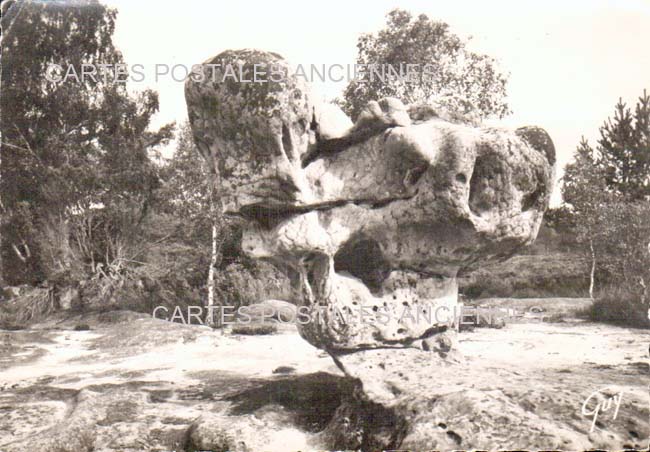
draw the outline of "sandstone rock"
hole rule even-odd
[[[457,343],[456,331],[448,331],[423,339],[421,346],[422,350],[437,353],[442,358],[446,358],[456,349]]]
[[[296,306],[288,302],[281,300],[271,300],[271,299],[250,305],[244,308],[241,316],[239,316],[239,320],[243,322],[267,322],[273,320],[285,323],[293,323],[296,319]]]
[[[225,210],[236,212],[245,207],[251,211],[257,206],[295,206],[311,201],[305,176],[300,168],[302,155],[306,153],[313,135],[310,126],[314,120],[314,105],[307,88],[300,78],[291,76],[268,78],[268,83],[240,83],[242,79],[253,79],[255,70],[290,74],[290,67],[279,55],[255,50],[225,51],[206,63],[220,66],[203,66],[202,82],[187,81],[185,91],[189,118],[198,150],[218,169],[222,179],[223,196],[222,200]],[[241,78],[227,77],[226,68],[241,68]]]
[[[356,378],[344,378],[314,349],[292,334],[235,339],[211,328],[164,322],[147,315],[123,312],[105,322],[106,313],[88,313],[66,320],[52,320],[23,331],[0,332],[0,364],[2,368],[0,432],[0,450],[8,452],[51,451],[139,452],[144,451],[216,450],[225,438],[232,450],[279,452],[305,450],[513,450],[643,450],[649,435],[646,347],[649,331],[583,323],[576,327],[555,323],[514,324],[509,330],[481,329],[463,336],[458,345],[467,358],[459,363],[415,348],[362,350],[336,357],[340,365]],[[588,396],[605,385],[625,394],[616,420],[611,410],[600,414],[595,432],[588,432],[593,418],[580,414],[580,407]],[[83,321],[92,325],[92,332],[74,332],[71,327]]]
[[[543,129],[527,128],[515,132],[448,121],[442,115],[406,109],[398,99],[385,99],[370,103],[354,126],[341,136],[339,129],[324,139],[317,131],[327,123],[324,112],[299,79],[290,78],[257,86],[243,83],[187,80],[186,91],[189,115],[197,144],[211,164],[221,172],[225,211],[250,219],[243,238],[243,250],[255,258],[275,260],[299,276],[304,305],[316,320],[300,326],[301,334],[314,345],[329,350],[353,350],[371,347],[401,347],[428,336],[429,332],[451,324],[450,314],[457,302],[457,272],[481,261],[505,259],[535,238],[550,196],[553,174],[554,148]],[[225,52],[211,61],[239,62],[249,72],[255,64],[289,66],[276,54],[247,50]],[[409,113],[418,120],[412,123]]]
[[[231,417],[206,413],[194,422],[189,431],[189,440],[185,450],[194,450],[243,452],[293,450],[302,450],[306,446],[305,435],[292,428],[284,428],[273,420],[259,419],[254,416],[247,416]]]
[[[187,80],[186,93],[189,115],[197,145],[210,164],[221,172],[225,212],[248,219],[241,246],[252,258],[273,260],[295,274],[302,294],[300,305],[311,317],[311,321],[297,324],[302,337],[317,347],[327,350],[341,369],[361,385],[362,392],[354,403],[369,403],[395,415],[389,439],[350,446],[461,447],[482,404],[479,394],[470,394],[468,414],[454,417],[463,428],[432,430],[430,408],[442,394],[435,377],[443,367],[461,366],[450,336],[445,336],[456,323],[459,272],[480,262],[505,259],[535,239],[550,198],[555,157],[553,143],[544,130],[530,126],[516,131],[478,126],[475,121],[452,117],[431,106],[405,107],[397,98],[370,102],[351,129],[329,128],[324,110],[298,79],[290,78],[261,86]],[[289,66],[276,54],[246,50],[225,52],[214,59],[240,62],[249,73],[254,64]],[[453,396],[443,417],[453,418]],[[505,409],[499,396],[490,408]],[[475,436],[483,446],[491,438]],[[355,426],[346,436],[355,436]]]
[[[200,419],[193,423],[188,432],[188,443],[187,447],[191,450],[208,450],[223,451],[246,452],[246,448],[242,444],[238,444],[233,435],[223,429],[224,422],[222,417],[210,416],[203,415]]]
[[[540,363],[536,372],[517,359],[505,365],[510,356],[502,357],[498,366],[483,359],[457,362],[415,349],[406,348],[401,350],[368,350],[337,356],[337,362],[344,371],[358,380],[363,391],[347,401],[340,411],[348,414],[348,420],[339,418],[330,428],[331,432],[350,432],[349,425],[363,424],[359,421],[380,408],[389,413],[393,420],[392,437],[371,422],[357,428],[359,439],[350,439],[341,446],[350,448],[372,445],[373,449],[431,450],[576,450],[632,448],[636,441],[640,423],[645,423],[643,429],[649,429],[645,417],[630,413],[640,408],[634,401],[621,409],[629,410],[623,422],[610,422],[590,433],[588,418],[581,415],[580,408],[593,389],[602,387],[602,376],[572,375],[565,369],[549,369],[550,362]],[[394,419],[403,420],[406,427],[400,428]],[[627,422],[633,434],[624,431]],[[521,372],[533,372],[524,379]],[[581,373],[586,369],[578,367],[575,372]],[[369,400],[377,405],[368,407]],[[639,398],[640,390],[633,398]]]
[[[361,112],[354,126],[361,127],[364,122],[371,123],[376,123],[387,127],[398,126],[407,126],[411,124],[411,120],[409,115],[407,109],[399,99],[387,97],[376,101],[370,101],[366,107]],[[381,126],[377,128],[383,128]]]
[[[343,136],[352,128],[353,124],[350,119],[337,105],[328,102],[314,105],[317,127],[316,131],[321,139],[330,139],[339,138]]]

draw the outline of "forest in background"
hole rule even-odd
[[[49,64],[122,63],[124,58],[112,42],[117,12],[93,0],[87,0],[83,8],[47,2],[2,2],[2,74],[0,100],[1,159],[0,164],[0,277],[3,289],[0,305],[0,326],[20,326],[61,309],[130,309],[150,313],[154,306],[182,306],[212,303],[237,306],[271,298],[295,301],[288,279],[271,265],[250,260],[240,251],[241,224],[220,215],[218,188],[213,186],[207,166],[195,150],[188,124],[169,124],[154,130],[150,124],[159,107],[158,94],[149,90],[133,96],[124,84],[87,80],[81,84],[56,84],[43,76]],[[579,142],[573,161],[566,169],[562,187],[565,206],[547,211],[538,241],[507,262],[485,267],[461,278],[461,292],[468,297],[591,297],[594,301],[591,318],[648,327],[648,285],[650,275],[650,97],[644,92],[632,108],[619,101],[612,117],[605,120],[598,143]],[[353,119],[367,101],[393,95],[406,103],[425,102],[474,121],[508,115],[507,77],[492,57],[469,51],[464,42],[450,31],[447,24],[397,9],[388,13],[385,27],[376,33],[362,35],[358,41],[358,63],[398,64],[426,60],[435,63],[437,76],[417,86],[405,84],[357,85],[352,81],[337,102]],[[171,158],[162,158],[161,148],[174,142],[175,152]]]

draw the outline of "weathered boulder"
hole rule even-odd
[[[535,238],[551,192],[554,155],[553,143],[542,129],[528,127],[515,132],[449,121],[423,107],[407,109],[396,98],[372,102],[351,128],[332,127],[324,116],[340,117],[334,106],[323,107],[311,97],[303,81],[287,71],[284,78],[251,84],[219,76],[186,82],[186,95],[190,120],[198,148],[221,175],[225,212],[250,219],[243,240],[244,251],[256,258],[276,260],[298,275],[304,296],[302,302],[315,320],[300,325],[302,335],[314,345],[331,351],[383,347],[401,347],[450,326],[457,299],[457,272],[480,261],[506,258]],[[226,51],[208,62],[235,65],[248,80],[256,68],[289,67],[278,55],[259,51]]]
[[[286,301],[269,299],[256,303],[250,305],[241,310],[237,320],[241,323],[250,323],[276,321],[284,323],[293,323],[296,319],[296,306]]]
[[[289,65],[277,54],[252,50],[224,52],[203,64],[203,73],[195,72],[186,85],[186,99],[189,106],[188,112],[196,143],[201,153],[219,170],[223,191],[222,201],[226,210],[236,212],[244,208],[252,209],[259,204],[268,207],[294,205],[309,202],[309,189],[300,159],[309,145],[311,124],[314,120],[314,104],[306,86],[299,78],[282,76],[268,78],[268,83],[246,83],[241,80],[253,80],[256,72],[289,73]],[[230,70],[234,70],[238,73],[230,76]],[[201,82],[192,81],[203,78]]]
[[[416,410],[407,409],[421,397],[419,380],[404,378],[403,364],[421,377],[433,375],[436,367],[457,364],[460,358],[453,351],[459,271],[485,261],[505,259],[536,238],[551,192],[555,161],[553,144],[545,130],[531,126],[514,131],[480,126],[426,106],[405,107],[397,98],[371,102],[353,126],[347,128],[333,105],[323,108],[310,94],[303,81],[288,72],[284,79],[255,84],[216,79],[186,81],[186,96],[190,121],[198,148],[220,174],[225,212],[248,219],[241,246],[253,258],[271,260],[288,269],[302,294],[299,308],[311,321],[297,323],[302,336],[313,345],[328,351],[342,371],[360,381],[367,398],[402,415],[409,426],[421,421],[420,410],[426,410],[427,401],[420,401]],[[256,67],[289,66],[278,55],[259,51],[227,51],[209,61],[236,64],[248,80]]]

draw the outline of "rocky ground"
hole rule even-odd
[[[380,428],[388,438],[408,439],[414,434],[375,404],[366,405],[363,422],[351,422],[343,403],[355,389],[325,353],[308,345],[290,325],[269,336],[238,336],[205,327],[174,324],[139,314],[118,311],[50,321],[22,331],[0,331],[0,452],[33,450],[56,451],[224,450],[253,451],[305,451],[348,447],[356,434],[360,445],[368,430]],[[650,331],[579,322],[568,318],[558,323],[517,322],[500,329],[480,328],[460,334],[459,348],[465,358],[461,365],[442,366],[428,382],[419,382],[432,404],[427,436],[434,448],[523,448],[558,447],[562,449],[647,447],[650,436],[650,409],[648,349]],[[540,427],[528,436],[507,436],[521,420]],[[601,403],[593,432],[589,432],[595,416],[582,414],[583,403],[597,390],[584,409],[590,414]],[[585,304],[564,299],[557,305],[567,307]],[[538,303],[531,301],[514,303],[519,307]],[[493,305],[510,305],[502,300],[493,300]]]

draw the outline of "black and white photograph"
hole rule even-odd
[[[405,0],[302,2],[289,1],[1,0],[0,13],[0,452],[214,452],[649,451],[650,439],[650,0],[453,1]]]

